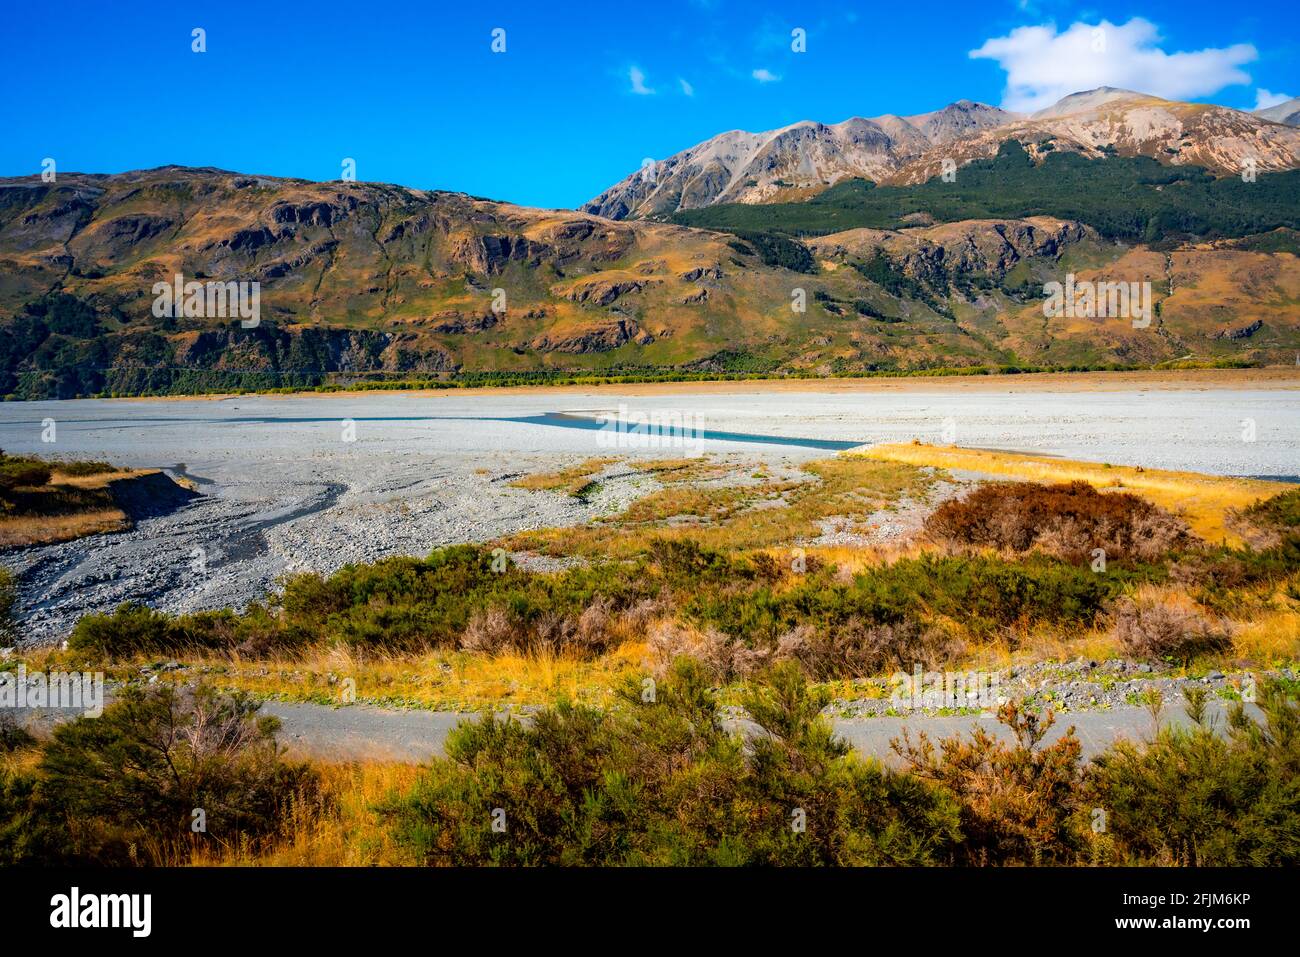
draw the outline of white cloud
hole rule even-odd
[[[631,92],[638,95],[652,95],[655,91],[645,85],[645,75],[643,71],[635,65],[629,68],[628,76],[631,86]]]
[[[1255,111],[1266,109],[1281,104],[1293,98],[1290,95],[1285,93],[1275,93],[1263,88],[1258,88],[1256,103],[1254,107]]]
[[[688,81],[683,78],[678,78],[679,85],[683,94],[689,97],[694,97],[694,88]]]
[[[1104,20],[1097,24],[1074,23],[1061,33],[1054,24],[1014,28],[1007,36],[987,39],[981,47],[970,52],[970,57],[995,60],[1008,73],[1002,106],[1012,110],[1030,112],[1047,107],[1065,95],[1109,85],[1171,99],[1185,99],[1210,95],[1228,85],[1248,83],[1251,77],[1238,67],[1257,58],[1256,48],[1248,43],[1191,52],[1166,52],[1159,47],[1161,38],[1155,25],[1138,16],[1119,26]]]
[[[752,77],[760,83],[778,82],[781,77],[764,68],[759,68],[752,71]]]

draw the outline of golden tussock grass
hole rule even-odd
[[[1240,623],[1233,636],[1233,649],[1236,657],[1263,668],[1275,667],[1300,660],[1300,613],[1292,607],[1268,610],[1254,616],[1248,621]]]
[[[0,548],[24,547],[68,541],[91,535],[127,530],[132,524],[125,512],[114,504],[110,487],[117,482],[126,482],[157,473],[156,469],[130,470],[110,470],[89,475],[71,475],[60,471],[57,463],[51,463],[54,468],[46,485],[23,490],[39,497],[33,507],[17,513],[0,515]]]
[[[63,515],[41,516],[14,516],[0,519],[0,548],[21,547],[69,541],[90,535],[126,530],[131,524],[123,511],[116,508],[103,508]]]
[[[407,763],[369,762],[340,764],[314,763],[321,784],[319,796],[295,799],[282,823],[281,832],[271,849],[259,850],[244,846],[198,845],[187,861],[175,862],[201,866],[390,866],[416,863],[397,843],[384,821],[383,807],[395,797],[411,789],[421,771],[421,766]]]
[[[588,485],[594,476],[618,460],[608,458],[592,458],[576,465],[559,471],[535,473],[518,478],[509,483],[511,486],[534,491],[561,491],[574,496]]]
[[[358,655],[341,646],[308,648],[298,655],[246,659],[235,653],[217,655],[203,651],[175,656],[188,667],[160,674],[160,680],[188,683],[202,680],[222,691],[242,691],[256,697],[331,705],[345,705],[345,689],[355,692],[355,701],[387,707],[473,712],[486,708],[552,704],[559,697],[600,707],[612,701],[613,691],[627,675],[643,672],[648,651],[642,641],[626,640],[599,658],[581,658],[574,654],[548,651],[490,654],[450,650],[413,654],[370,652]],[[105,668],[109,679],[138,678],[141,666],[159,659],[140,655]],[[70,660],[69,653],[48,650],[23,656],[29,667],[53,670]]]

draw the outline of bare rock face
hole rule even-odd
[[[1001,143],[1012,138],[1028,146],[1052,137],[1055,147],[1099,159],[1110,149],[1123,156],[1149,156],[1163,163],[1200,165],[1220,174],[1238,174],[1249,158],[1260,172],[1300,168],[1299,100],[1259,113],[1171,101],[1123,90],[1105,88],[1066,96],[1054,106],[1028,117],[964,99],[930,114],[849,119],[834,126],[806,121],[762,134],[731,130],[630,175],[580,208],[613,219],[660,216],[721,203],[760,203],[802,199],[846,178],[865,178],[881,184],[917,184],[940,174],[946,160],[958,165],[995,155]]]
[[[1262,320],[1256,320],[1245,325],[1223,330],[1214,334],[1213,338],[1217,339],[1238,340],[1248,339],[1263,328],[1264,324]]]
[[[1300,126],[1300,97],[1295,97],[1275,106],[1256,111],[1254,115],[1270,121],[1290,126]]]
[[[544,244],[535,243],[526,238],[507,235],[487,235],[463,239],[455,247],[452,258],[475,272],[490,275],[500,273],[510,261],[516,261],[535,266],[548,251]]]
[[[609,322],[597,323],[582,329],[566,333],[557,333],[540,336],[529,343],[529,348],[542,352],[554,352],[580,354],[610,351],[632,341],[639,341],[645,344],[654,340],[647,333],[643,333],[635,320],[621,318]]]
[[[903,231],[856,229],[809,240],[807,244],[817,258],[838,261],[869,259],[879,250],[911,277],[943,285],[947,276],[970,273],[981,273],[1001,278],[1024,259],[1055,259],[1068,247],[1096,234],[1080,223],[1045,217],[1032,217],[1022,220],[973,220]]]
[[[654,279],[616,280],[597,279],[579,285],[566,294],[565,298],[576,303],[588,303],[600,306],[609,306],[621,297],[631,293],[638,292],[659,281]]]

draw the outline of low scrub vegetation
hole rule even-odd
[[[563,704],[541,714],[529,725],[486,718],[455,731],[446,758],[433,763],[411,793],[395,801],[391,812],[400,839],[423,864],[608,865],[1076,865],[1080,864],[1283,865],[1300,862],[1300,709],[1294,696],[1273,685],[1261,692],[1262,726],[1236,707],[1223,737],[1206,722],[1203,696],[1190,702],[1191,730],[1163,730],[1148,744],[1121,743],[1088,764],[1072,731],[1045,745],[1053,716],[1029,713],[1010,703],[999,714],[1009,738],[977,729],[968,737],[894,742],[904,767],[895,771],[851,754],[820,714],[827,702],[790,664],[770,669],[747,688],[744,706],[758,729],[746,742],[721,727],[707,672],[681,661],[648,699],[644,683],[629,682],[621,708],[602,712]]]
[[[129,691],[99,719],[78,719],[44,742],[16,736],[0,755],[0,860],[13,864],[308,863],[468,865],[998,865],[1295,866],[1300,860],[1300,708],[1293,689],[1266,683],[1259,689],[1260,724],[1235,705],[1222,729],[1209,720],[1205,691],[1188,693],[1190,727],[1161,729],[1147,742],[1120,742],[1086,763],[1071,729],[1047,744],[1054,717],[1007,704],[998,714],[1010,733],[895,740],[898,767],[861,758],[835,737],[823,714],[829,699],[790,662],[763,669],[745,686],[742,701],[754,729],[743,734],[724,726],[711,676],[701,664],[682,658],[657,682],[630,678],[612,708],[598,709],[561,701],[523,721],[489,716],[459,725],[446,744],[446,755],[417,770],[314,767],[287,761],[273,742],[274,725],[241,699],[156,688]],[[196,807],[206,810],[204,830],[194,829]]]
[[[814,482],[784,481],[780,502],[689,529],[632,510],[610,521],[564,531],[583,558],[550,573],[525,571],[501,547],[464,545],[438,549],[425,559],[394,558],[325,575],[297,575],[266,605],[174,616],[135,603],[80,620],[69,640],[68,663],[125,668],[163,656],[200,659],[235,687],[320,700],[337,659],[366,678],[367,699],[424,706],[482,700],[488,687],[532,704],[549,699],[555,674],[586,675],[572,693],[589,703],[606,703],[620,674],[641,662],[663,673],[682,655],[698,661],[717,683],[726,684],[788,661],[819,682],[875,677],[920,665],[937,669],[989,655],[1100,645],[1103,651],[1189,669],[1201,663],[1276,664],[1294,659],[1294,603],[1300,599],[1300,536],[1285,528],[1268,548],[1208,547],[1169,514],[1130,493],[1100,491],[1080,482],[1047,486],[999,481],[932,512],[930,531],[950,547],[893,551],[790,549],[769,544],[829,516],[860,514],[906,495],[914,501],[927,495],[930,480],[913,466],[850,456],[806,466]],[[477,659],[514,662],[516,682],[449,679]],[[718,463],[666,460],[641,463],[642,471],[715,480]],[[650,499],[690,507],[693,479],[684,479]],[[1257,506],[1261,513],[1286,515],[1289,492]],[[249,677],[257,662],[266,662],[281,679]],[[745,469],[755,491],[775,481]],[[584,550],[604,535],[605,555]],[[742,548],[732,539],[752,537],[764,545]],[[1092,548],[1107,550],[1104,567],[1093,560]],[[1235,638],[1259,622],[1240,649]]]
[[[1085,778],[1080,804],[1094,803],[1106,811],[1105,849],[1111,857],[1127,862],[1190,866],[1293,866],[1300,861],[1300,709],[1294,692],[1274,683],[1260,688],[1258,703],[1266,718],[1262,726],[1249,718],[1240,706],[1229,712],[1225,734],[1219,734],[1207,716],[1205,689],[1189,690],[1186,710],[1193,723],[1191,728],[1167,727],[1151,743],[1143,745],[1120,741],[1093,761]]]
[[[1037,555],[1016,563],[985,556],[923,556],[869,568],[849,577],[811,558],[798,573],[764,551],[748,555],[709,550],[689,540],[661,539],[652,543],[647,557],[638,561],[574,567],[553,573],[528,573],[509,563],[503,553],[469,545],[440,549],[425,560],[396,558],[365,566],[348,566],[328,578],[305,574],[288,579],[276,606],[172,616],[130,603],[111,614],[85,616],[68,640],[71,652],[96,661],[213,650],[260,656],[324,645],[388,652],[451,648],[490,652],[563,652],[591,657],[626,641],[645,639],[652,624],[665,619],[690,629],[714,629],[763,660],[785,656],[804,662],[814,674],[855,676],[895,663],[937,659],[936,649],[946,645],[932,626],[940,620],[957,624],[973,639],[986,639],[1040,622],[1072,629],[1092,626],[1128,583],[1144,580],[1142,573],[1121,571],[1101,577],[1085,568]]]
[[[1122,648],[1128,655],[1141,660],[1168,660],[1186,667],[1196,656],[1225,652],[1231,648],[1231,637],[1225,622],[1212,620],[1188,601],[1172,602],[1154,600],[1144,597],[1125,597],[1117,601],[1112,611],[1112,629]]]
[[[203,686],[191,692],[158,686],[128,689],[97,718],[81,718],[58,727],[28,767],[0,767],[0,862],[13,863],[125,865],[168,863],[187,859],[194,849],[209,842],[228,848],[255,847],[271,838],[290,803],[315,793],[315,774],[307,765],[286,761],[275,741],[276,719],[256,716],[257,706],[243,697],[221,695]]]
[[[922,554],[864,567],[853,573],[808,554],[796,569],[781,553],[720,551],[680,537],[651,539],[644,556],[541,573],[523,571],[498,550],[466,545],[440,549],[424,560],[399,558],[343,569],[327,578],[306,574],[289,578],[276,603],[246,609],[171,616],[135,604],[79,621],[68,646],[75,657],[99,662],[162,654],[227,653],[246,658],[285,656],[333,646],[357,654],[422,653],[434,649],[597,658],[628,642],[645,642],[662,663],[686,653],[708,663],[722,681],[773,662],[791,659],[817,678],[864,677],[919,663],[938,666],[990,642],[1012,650],[1038,628],[1067,638],[1100,629],[1110,631],[1129,655],[1188,663],[1230,649],[1228,615],[1273,607],[1279,589],[1294,588],[1300,549],[1292,539],[1260,553],[1249,549],[1178,553],[1161,564],[1113,562],[1104,571],[1037,552],[1013,558],[984,553]],[[1133,596],[1151,584],[1180,589],[1189,595],[1176,610]]]
[[[224,611],[172,617],[135,604],[122,605],[114,614],[81,618],[69,641],[70,649],[103,660],[141,654],[176,654],[191,650],[217,649],[257,656],[323,644],[391,651],[409,651],[458,646],[463,642],[494,649],[571,649],[593,654],[608,646],[608,629],[596,627],[595,604],[611,612],[629,612],[656,595],[655,584],[630,566],[577,567],[551,574],[531,574],[510,563],[504,553],[473,546],[453,546],[435,551],[427,559],[393,558],[369,565],[347,566],[326,579],[310,573],[289,578],[275,608],[256,604],[242,614]]]
[[[960,546],[987,547],[1021,553],[1036,549],[1075,562],[1088,562],[1099,548],[1107,560],[1154,561],[1172,550],[1188,548],[1195,541],[1183,521],[1134,494],[1122,492],[1101,492],[1085,481],[1049,485],[1027,482],[998,482],[983,484],[963,498],[944,502],[926,519],[925,531],[937,541]]]

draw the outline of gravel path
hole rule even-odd
[[[282,721],[281,741],[294,753],[336,761],[382,759],[419,762],[440,755],[448,733],[461,721],[475,716],[445,712],[393,711],[358,705],[334,709],[312,704],[268,703],[263,709]],[[982,727],[1002,740],[1012,740],[1009,730],[988,712],[975,715],[956,716],[918,715],[901,717],[839,718],[831,720],[836,734],[845,739],[859,754],[873,756],[893,765],[899,763],[889,744],[907,732],[915,739],[922,732],[934,739],[968,733],[975,727]],[[1130,707],[1060,715],[1043,740],[1051,744],[1074,726],[1086,759],[1099,753],[1121,738],[1137,741],[1150,739],[1153,729],[1151,714],[1144,708]],[[1161,714],[1162,726],[1190,724],[1182,708],[1168,707]],[[1220,702],[1211,702],[1206,711],[1219,729],[1226,727],[1227,708]],[[732,718],[727,725],[757,734],[758,728],[740,718]],[[1262,713],[1253,705],[1246,708],[1257,721]]]
[[[475,719],[476,715],[453,712],[383,709],[360,704],[336,708],[318,704],[267,702],[262,711],[281,720],[278,738],[291,754],[331,761],[389,761],[420,762],[441,755],[449,732],[461,721]],[[989,712],[972,715],[950,716],[924,714],[832,719],[834,730],[860,754],[872,756],[894,765],[899,763],[889,744],[907,732],[915,739],[922,732],[934,739],[967,733],[980,726],[1004,740],[1011,740],[1010,732]],[[1074,726],[1085,758],[1095,755],[1120,738],[1138,741],[1150,739],[1153,729],[1151,714],[1144,708],[1122,707],[1109,710],[1060,715],[1043,740],[1050,744]],[[74,717],[73,713],[56,709],[22,710],[19,721],[32,729],[47,731],[52,725]],[[1183,709],[1170,706],[1161,712],[1162,725],[1188,725]],[[1226,726],[1226,707],[1220,702],[1211,702],[1206,711],[1219,730]],[[726,725],[752,733],[761,733],[740,715],[727,719]],[[1258,721],[1262,715],[1258,708],[1249,704],[1246,711]]]

